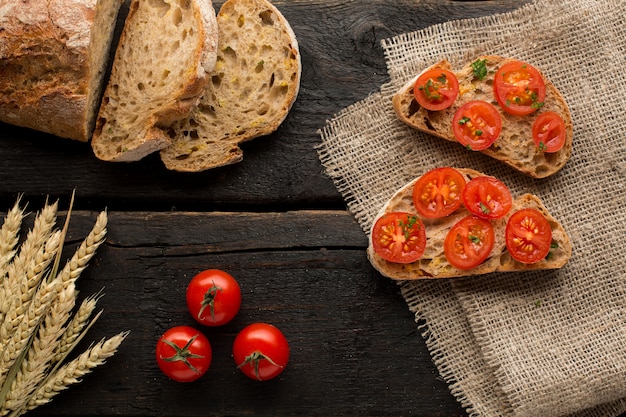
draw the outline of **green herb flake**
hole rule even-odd
[[[468,117],[463,117],[458,121],[459,125],[463,125],[470,121],[470,118]]]
[[[482,136],[483,132],[482,130],[476,130],[475,133],[476,136]]]
[[[486,76],[488,74],[486,64],[487,60],[485,59],[482,60],[478,59],[471,64],[473,72],[474,78],[478,80],[483,80]]]
[[[480,202],[479,207],[482,213],[487,214],[491,213],[491,209],[487,206],[484,203]]]
[[[476,244],[480,244],[481,242],[480,238],[474,235],[468,235],[468,238],[472,243]]]

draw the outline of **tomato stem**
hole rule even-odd
[[[169,340],[163,340],[163,342],[170,346],[175,350],[175,354],[169,357],[161,357],[161,359],[167,362],[175,362],[180,361],[195,372],[197,373],[201,372],[196,368],[189,362],[189,358],[203,358],[204,356],[192,353],[189,348],[194,341],[198,337],[195,335],[189,339],[185,346],[181,348],[175,343]]]
[[[273,365],[278,367],[283,368],[283,366],[279,365],[275,362],[269,357],[265,355],[259,350],[253,352],[245,358],[244,362],[243,362],[236,367],[239,369],[247,365],[253,366],[256,378],[260,381],[262,380],[259,373],[259,362],[264,359],[268,361]]]

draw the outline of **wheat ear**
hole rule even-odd
[[[98,312],[92,321],[91,316],[95,310],[97,303],[101,296],[101,292],[83,300],[72,320],[67,326],[56,347],[54,353],[53,362],[61,362],[72,348],[77,340],[81,335],[83,331],[90,321],[92,323],[98,319],[102,312],[103,311]]]
[[[35,255],[28,263],[21,283],[13,295],[11,294],[12,299],[9,310],[6,314],[1,326],[0,327],[0,352],[3,350],[15,327],[19,324],[25,313],[34,294],[43,280],[49,266],[61,248],[61,234],[57,231],[51,235],[47,242],[41,247]]]
[[[103,340],[84,352],[75,359],[59,368],[44,385],[37,389],[35,393],[28,402],[24,411],[28,411],[51,401],[53,397],[73,384],[80,382],[80,378],[89,373],[96,367],[105,363],[106,359],[114,355],[119,346],[130,332],[123,332],[114,336],[107,340]]]
[[[56,220],[57,203],[50,205],[46,205],[35,219],[34,225],[22,244],[18,253],[8,267],[8,273],[3,282],[5,299],[0,300],[1,304],[0,310],[5,314],[3,322],[0,328],[0,352],[4,348],[14,329],[25,312],[31,297],[38,283],[32,271],[37,268],[37,259],[41,260],[43,253],[47,251],[46,243],[51,236]]]
[[[37,332],[26,357],[21,363],[21,367],[12,383],[3,406],[8,409],[14,410],[20,408],[36,387],[44,378],[53,357],[57,341],[64,331],[64,325],[68,320],[75,304],[76,294],[74,283],[70,283],[67,287],[57,294]]]
[[[19,206],[19,199],[13,207],[6,215],[2,226],[0,229],[0,277],[3,281],[0,287],[0,299],[4,299],[4,280],[8,273],[7,268],[17,251],[17,245],[19,241],[19,234],[24,216],[24,209]]]
[[[104,241],[107,231],[107,214],[104,210],[98,216],[95,224],[88,236],[87,236],[73,256],[67,263],[63,269],[58,273],[58,277],[64,286],[71,281],[75,281],[86,267],[89,261],[94,255],[97,249]]]

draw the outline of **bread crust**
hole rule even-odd
[[[258,137],[268,135],[276,130],[285,119],[297,97],[300,88],[301,64],[299,47],[295,34],[288,22],[278,9],[266,0],[228,0],[222,6],[217,16],[219,32],[218,61],[200,103],[187,119],[173,125],[169,130],[172,144],[161,151],[161,158],[167,169],[183,172],[198,172],[243,161],[243,152],[239,145]]]
[[[445,237],[454,224],[469,214],[468,210],[463,206],[452,214],[442,219],[422,219],[426,230],[427,240],[426,251],[420,260],[409,264],[392,263],[383,259],[373,250],[370,230],[367,255],[373,267],[386,277],[396,280],[408,280],[450,278],[499,272],[557,269],[563,267],[571,257],[572,249],[571,240],[562,225],[551,215],[538,197],[531,194],[524,194],[514,199],[510,212],[502,218],[491,221],[496,236],[494,246],[488,258],[477,267],[469,270],[460,270],[449,264],[444,253],[443,244]],[[533,264],[525,264],[513,259],[507,250],[504,237],[504,231],[508,220],[513,213],[524,208],[534,208],[540,211],[547,219],[552,229],[553,239],[557,246],[551,250],[550,257]],[[381,209],[372,224],[385,214],[397,211],[417,214],[412,201],[413,186],[419,178],[416,178],[397,191]],[[468,181],[483,174],[474,170],[465,168],[456,168]]]
[[[89,140],[93,128],[106,68],[106,63],[118,14],[123,0],[22,0],[18,1],[0,1],[0,114],[0,121],[49,133],[61,137],[85,142]]]
[[[502,117],[502,132],[494,144],[481,152],[508,165],[529,176],[536,178],[544,178],[554,174],[560,170],[571,156],[573,131],[571,114],[564,98],[551,81],[540,72],[546,86],[545,104],[541,109],[527,116],[515,116],[502,111],[495,98],[493,91],[494,75],[500,67],[514,59],[491,55],[493,56],[480,56],[476,59],[486,60],[487,76],[482,80],[474,79],[471,61],[459,70],[453,69],[447,60],[443,60],[422,71],[437,68],[446,69],[453,72],[459,80],[459,95],[456,101],[450,108],[439,111],[430,111],[421,107],[414,98],[413,87],[418,75],[404,85],[392,98],[393,107],[399,119],[412,128],[449,141],[456,142],[452,129],[452,119],[456,110],[466,103],[473,100],[484,100],[494,105]],[[532,124],[538,116],[547,111],[559,112],[565,123],[566,129],[566,140],[562,149],[554,153],[546,153],[538,150],[532,139]]]

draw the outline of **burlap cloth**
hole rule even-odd
[[[511,13],[447,23],[382,41],[391,81],[374,94],[340,112],[319,131],[322,141],[317,150],[323,165],[366,234],[379,208],[402,185],[431,168],[444,165],[474,168],[502,179],[515,196],[527,191],[537,194],[555,217],[561,220],[575,245],[570,262],[558,272],[502,273],[469,278],[402,282],[401,291],[424,334],[435,364],[454,395],[472,416],[615,416],[626,411],[626,61],[626,0],[545,0],[528,4]],[[542,69],[566,97],[574,122],[573,156],[562,171],[545,180],[532,180],[481,154],[468,152],[460,146],[413,131],[395,119],[390,100],[392,94],[418,71],[444,57],[457,66],[480,54],[496,54],[524,59]]]

